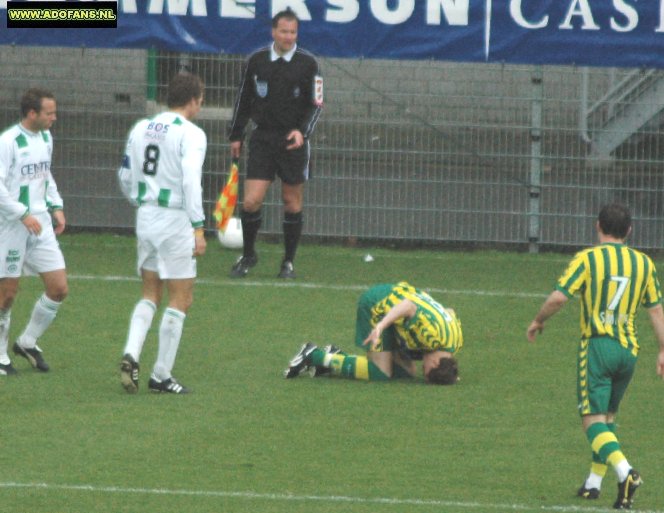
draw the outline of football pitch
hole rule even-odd
[[[571,255],[443,251],[303,245],[297,255],[298,280],[286,282],[275,279],[281,256],[280,245],[259,243],[259,264],[245,280],[230,280],[227,273],[237,254],[209,240],[207,255],[199,259],[199,278],[173,374],[194,392],[187,396],[149,394],[146,383],[156,354],[157,315],[143,352],[139,394],[127,395],[120,385],[118,368],[131,311],[139,295],[133,237],[91,234],[71,234],[60,238],[70,277],[70,294],[53,325],[40,342],[52,371],[42,375],[14,357],[19,375],[0,379],[0,511],[23,513],[226,512],[356,513],[501,512],[598,512],[610,509],[616,495],[615,475],[609,470],[599,500],[586,502],[574,496],[590,466],[590,451],[576,412],[575,368],[579,310],[575,300],[551,321],[535,345],[526,341],[525,330]],[[286,381],[281,372],[303,341],[336,345],[354,352],[355,304],[360,293],[370,285],[404,280],[429,291],[436,300],[457,310],[464,328],[465,347],[459,356],[461,383],[452,387],[427,387],[421,379],[383,383],[304,377]],[[664,470],[662,460],[664,385],[655,374],[656,343],[645,312],[638,317],[642,349],[636,374],[618,415],[618,436],[631,463],[641,472],[645,482],[636,495],[635,510],[664,513]],[[23,327],[41,287],[37,278],[24,279],[12,315],[12,341]]]

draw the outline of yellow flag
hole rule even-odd
[[[233,159],[230,169],[229,176],[227,182],[220,192],[213,215],[217,222],[217,227],[220,231],[224,232],[227,226],[228,222],[232,216],[237,202],[238,192],[239,175],[238,160]]]

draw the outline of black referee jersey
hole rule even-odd
[[[322,109],[322,82],[318,63],[312,54],[298,47],[289,62],[281,58],[271,62],[271,45],[252,53],[247,62],[240,90],[235,107],[230,129],[229,141],[243,140],[245,127],[250,118],[256,124],[258,129],[283,133],[297,128],[306,139],[313,131]]]

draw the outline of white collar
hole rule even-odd
[[[279,55],[275,50],[274,43],[270,46],[271,61],[273,62],[281,58],[287,62],[290,62],[297,49],[297,44],[295,44],[292,50],[283,55]]]

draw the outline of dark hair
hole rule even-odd
[[[42,99],[46,98],[55,100],[53,93],[48,90],[40,88],[31,88],[26,90],[21,99],[20,106],[22,117],[26,117],[30,111],[34,110],[36,113],[40,113],[42,106]]]
[[[631,216],[629,211],[626,206],[618,203],[604,205],[600,211],[598,218],[600,228],[603,233],[619,239],[625,239],[628,235],[631,224]]]
[[[455,384],[458,380],[458,362],[452,357],[444,357],[439,360],[438,366],[431,369],[426,376],[426,381],[431,384],[446,385],[450,385]]]
[[[277,13],[272,20],[272,28],[276,28],[280,20],[284,19],[298,22],[298,26],[299,24],[299,19],[295,13],[291,9],[287,9]]]
[[[193,99],[197,99],[201,97],[204,89],[204,85],[201,79],[197,76],[190,73],[178,73],[170,82],[168,87],[167,106],[170,108],[182,107],[186,105]]]

